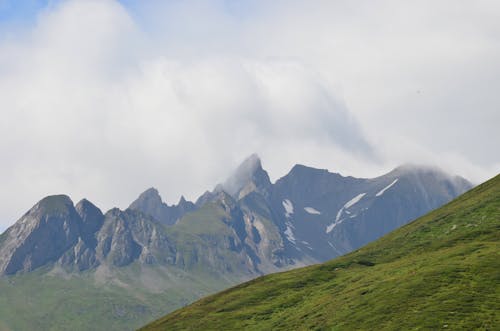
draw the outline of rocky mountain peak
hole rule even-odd
[[[139,195],[138,199],[137,199],[131,204],[142,204],[146,203],[152,205],[159,205],[163,203],[160,195],[157,189],[153,187],[151,187]]]
[[[21,271],[30,271],[50,261],[55,261],[68,249],[77,242],[82,225],[80,217],[76,211],[70,198],[65,195],[56,195],[46,197],[40,201],[27,213],[11,227],[7,231],[4,240],[0,249],[0,273],[11,274]]]
[[[70,210],[74,208],[72,200],[66,195],[52,195],[44,198],[37,203],[28,213],[34,213],[38,212],[47,213],[66,213]]]
[[[163,202],[159,194],[158,190],[154,188],[150,188],[141,194],[129,207],[129,209],[138,211],[151,216],[158,221],[164,224],[171,225],[175,224],[184,214],[195,209],[196,208],[195,204],[186,200],[183,195],[179,201],[178,205],[169,206]]]
[[[472,187],[471,183],[463,177],[451,175],[439,167],[409,163],[397,167],[387,174],[386,176],[411,178],[422,181],[428,182],[428,185],[435,184],[442,182],[447,182],[450,190],[461,193]]]
[[[297,164],[292,167],[292,168],[288,174],[288,176],[292,176],[317,175],[331,174],[333,173],[329,173],[327,169],[319,169],[307,166],[301,164]]]
[[[200,207],[212,200],[215,194],[207,190],[196,200],[195,205],[198,207]]]
[[[426,173],[437,173],[445,175],[446,173],[441,169],[439,167],[420,164],[412,163],[406,163],[401,165],[400,165],[393,169],[390,173],[400,174],[401,175],[405,174]]]
[[[222,186],[222,189],[238,200],[250,193],[255,191],[266,197],[269,196],[272,184],[266,171],[262,167],[261,161],[257,154],[253,154],[246,159],[245,159],[230,177],[226,181]]]
[[[104,216],[100,209],[92,203],[86,199],[82,199],[75,207],[76,210],[81,219],[82,223],[81,232],[81,236],[84,242],[90,247],[95,247],[97,243],[96,241],[95,234],[102,226],[104,222]]]
[[[75,205],[75,209],[80,216],[80,217],[84,218],[88,216],[89,215],[103,215],[101,210],[91,202],[90,201],[86,199],[82,199]]]
[[[184,196],[181,196],[181,197],[177,205],[175,206],[174,207],[177,213],[177,215],[176,215],[178,218],[182,217],[185,213],[192,211],[196,209],[196,205],[193,202],[186,200]]]
[[[182,195],[179,201],[178,205],[181,205],[186,203],[187,201],[183,195]]]
[[[129,209],[136,210],[140,211],[144,213],[152,216],[156,219],[160,221],[170,218],[169,214],[169,207],[163,203],[160,195],[157,189],[153,188],[149,188],[140,195],[129,207]]]

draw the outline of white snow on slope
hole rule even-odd
[[[326,232],[327,234],[332,231],[334,227],[342,222],[343,220],[340,219],[342,215],[343,210],[344,212],[344,207],[342,207],[338,212],[336,216],[336,218],[334,222],[326,227]]]
[[[335,222],[331,224],[326,227],[326,233],[330,233],[336,225],[340,224],[341,222]]]
[[[305,241],[301,241],[308,249],[312,250],[314,249],[310,246],[309,242]]]
[[[342,217],[342,212],[344,211],[344,207],[342,207],[338,212],[336,216],[335,223],[337,223],[340,219],[341,215]]]
[[[344,208],[347,209],[349,208],[361,200],[366,194],[367,193],[361,193],[353,198],[344,205]]]
[[[378,197],[384,194],[384,192],[394,185],[398,180],[398,178],[396,179],[390,184],[378,192],[376,195]]]
[[[351,207],[355,204],[359,202],[366,194],[367,193],[361,193],[356,196],[350,200],[346,203],[344,205],[338,212],[336,216],[336,218],[334,222],[327,226],[325,231],[327,234],[331,232],[334,228],[336,226],[340,224],[345,220],[341,218],[342,214],[344,211],[348,214],[352,214],[347,209]],[[355,215],[350,217],[351,218],[357,216],[356,213]]]
[[[311,207],[305,207],[304,209],[307,213],[316,215],[320,215],[322,213],[317,210]]]
[[[286,225],[286,229],[284,232],[287,238],[291,243],[296,244],[296,239],[294,235],[293,230],[292,231],[293,226],[290,222],[286,222],[285,225]]]
[[[331,232],[336,226],[344,222],[345,219],[340,219],[342,220],[336,221],[327,226],[325,231],[327,234]]]
[[[288,219],[294,212],[294,207],[291,201],[287,199],[286,199],[282,201],[282,204],[285,209],[285,215]]]

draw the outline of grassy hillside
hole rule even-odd
[[[500,327],[500,176],[497,176],[441,208],[352,253],[324,264],[262,277],[208,297],[177,311],[145,327],[144,330],[235,330],[239,329],[258,330],[361,330],[365,329],[390,330],[434,330],[438,329],[461,330],[492,330]]]
[[[34,272],[8,277],[0,277],[0,331],[14,330],[132,330],[162,315],[166,311],[175,309],[204,295],[209,294],[236,282],[215,279],[209,275],[199,274],[192,276],[185,272],[158,267],[145,267],[135,264],[129,267],[80,273],[66,273],[60,269],[59,273],[52,270],[40,269]]]

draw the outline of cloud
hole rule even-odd
[[[151,43],[141,50],[146,37],[122,6],[112,1],[71,1],[42,13],[31,33],[24,39],[1,44],[0,86],[5,96],[1,101],[4,121],[0,124],[3,138],[0,143],[4,161],[1,166],[5,175],[2,200],[11,202],[4,212],[8,223],[43,195],[63,192],[71,194],[76,199],[85,196],[107,209],[117,204],[124,208],[140,191],[151,185],[159,186],[171,202],[183,193],[192,197],[223,179],[240,158],[254,151],[273,152],[291,144],[323,144],[326,149],[339,148],[345,153],[372,156],[371,148],[356,121],[345,107],[325,85],[320,74],[295,60],[206,55],[187,59],[158,52]]]
[[[0,39],[0,106],[1,198],[0,227],[9,225],[35,202],[47,194],[68,193],[76,200],[86,196],[104,209],[114,206],[125,207],[143,190],[154,185],[171,204],[182,194],[192,198],[223,180],[244,157],[256,151],[274,179],[285,174],[295,162],[355,175],[373,176],[404,162],[434,163],[479,182],[499,171],[500,159],[493,152],[500,138],[495,126],[499,122],[498,89],[500,84],[498,4],[484,0],[473,4],[421,1],[410,5],[394,1],[306,1],[150,1],[146,2],[79,0],[53,3],[39,12],[36,21],[19,31],[8,25],[0,25],[0,31],[11,37]]]

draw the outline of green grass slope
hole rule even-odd
[[[443,207],[350,254],[323,264],[262,277],[205,298],[146,326],[143,330],[334,330],[499,330],[500,323],[500,175],[465,194]]]
[[[159,267],[145,267],[135,264],[128,267],[108,270],[106,275],[101,272],[65,273],[61,269],[60,274],[42,268],[33,272],[9,277],[0,277],[0,331],[39,330],[133,330],[150,321],[163,315],[166,311],[178,308],[200,297],[214,292],[235,283],[216,279],[208,275],[197,274],[193,276],[186,272]]]

